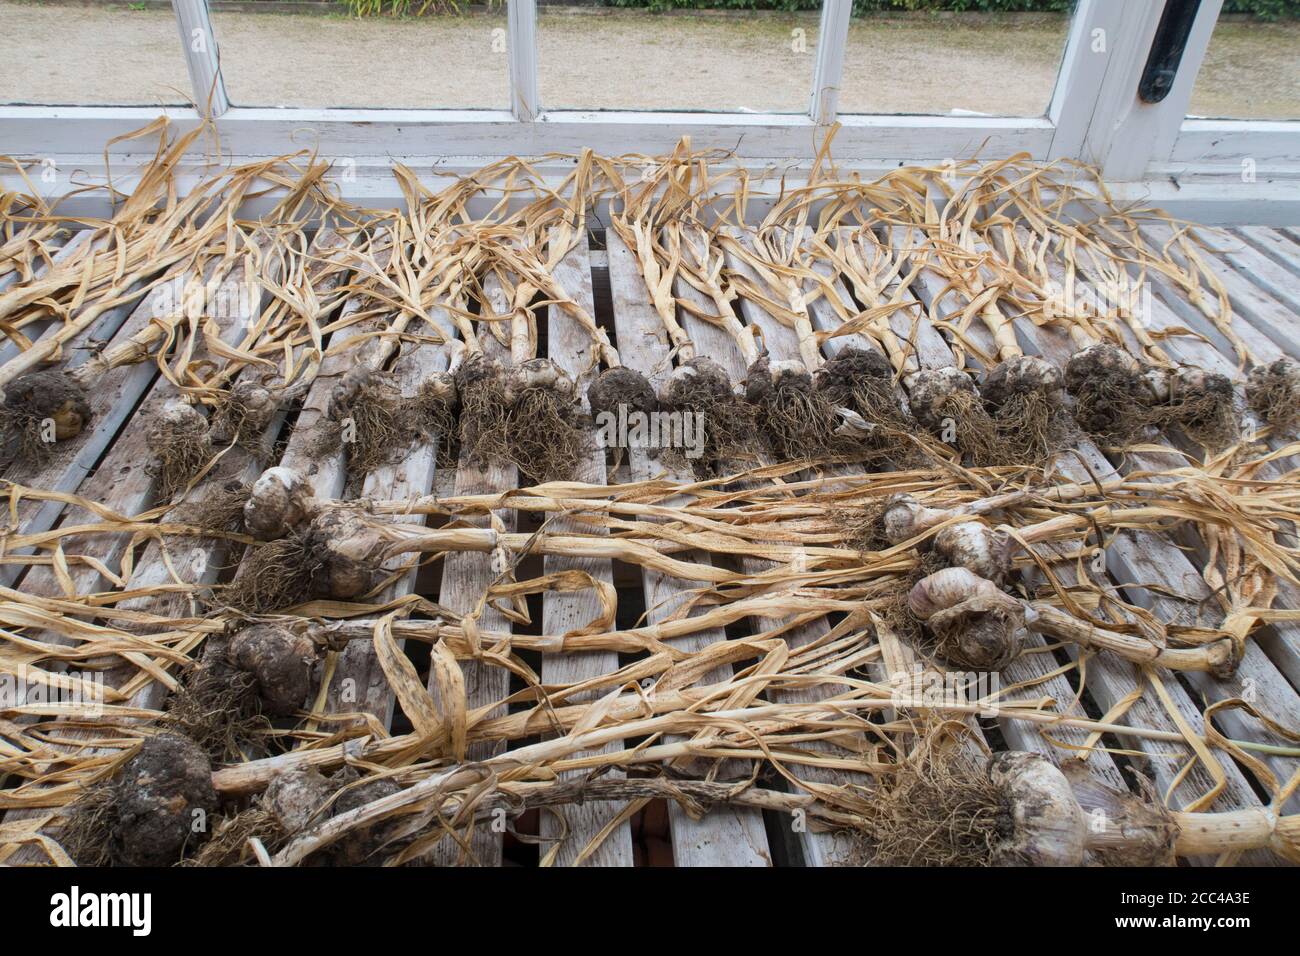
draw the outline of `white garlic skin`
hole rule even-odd
[[[313,545],[325,560],[324,579],[319,584],[329,597],[344,600],[360,596],[372,590],[386,544],[382,535],[355,510],[343,508],[331,508],[316,516],[311,525],[310,534]]]
[[[989,759],[989,779],[1005,793],[1014,827],[1011,837],[998,847],[994,859],[995,866],[1077,866],[1083,863],[1087,831],[1086,820],[1065,775],[1044,756],[1025,752],[998,753]]]
[[[950,566],[965,568],[990,581],[1000,583],[1005,579],[1010,565],[1004,539],[988,526],[976,521],[964,521],[946,527],[936,535],[933,544],[934,550],[943,556]]]
[[[911,494],[901,493],[892,495],[887,499],[881,517],[882,525],[887,539],[892,544],[897,544],[915,537],[945,518],[944,511],[923,506]]]
[[[192,405],[180,399],[172,398],[165,402],[157,417],[158,422],[170,428],[199,430],[207,428],[207,419]]]
[[[258,424],[268,423],[278,407],[276,395],[271,389],[262,384],[251,381],[239,381],[232,387],[229,400],[233,404],[237,404],[242,408],[247,422]]]
[[[310,505],[311,489],[298,473],[286,467],[275,466],[264,471],[254,484],[244,505],[244,524],[249,533],[261,540],[270,540],[282,537],[306,518]]]
[[[912,412],[920,424],[932,430],[938,430],[944,427],[947,414],[946,403],[953,397],[963,393],[973,399],[978,399],[978,390],[973,379],[962,370],[950,366],[937,369],[925,369],[908,378]]]
[[[1060,370],[1040,357],[1034,356],[1021,356],[1000,362],[986,376],[981,387],[981,395],[994,406],[1001,406],[1014,396],[1033,392],[1042,394],[1053,400],[1059,400],[1059,394],[1064,388],[1064,381]]]
[[[1000,671],[1019,655],[1023,645],[1024,629],[1024,604],[965,567],[949,567],[928,576],[915,584],[909,594],[908,605],[914,616],[923,621],[938,643],[937,652],[948,663],[957,668],[993,672]]]
[[[1167,369],[1153,367],[1148,369],[1142,374],[1143,382],[1153,405],[1165,404],[1170,400],[1171,392],[1171,372]]]
[[[532,389],[546,389],[552,391],[560,398],[572,398],[576,393],[576,388],[572,379],[551,360],[539,358],[529,360],[521,364],[503,370],[503,397],[506,404],[512,404],[519,399],[523,392]]]
[[[773,382],[776,387],[798,387],[806,390],[811,389],[812,381],[811,376],[801,361],[781,360],[771,363],[770,369]]]
[[[969,602],[986,603],[990,608],[999,607],[1008,611],[1019,611],[1022,605],[1016,599],[1002,591],[995,584],[965,567],[949,567],[929,575],[916,583],[909,594],[908,602],[910,610],[920,620],[928,620],[936,614]]]

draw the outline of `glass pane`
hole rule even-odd
[[[1040,116],[1046,113],[1062,60],[1074,3],[1045,1],[1026,5],[1061,8],[1056,12],[939,15],[924,13],[867,12],[851,21],[839,110],[843,113],[979,113],[998,116]]]
[[[45,6],[0,0],[0,103],[54,105],[185,105],[192,99],[190,81],[172,9],[140,10],[113,7]]]
[[[805,112],[809,109],[819,16],[817,10],[798,13],[747,13],[742,16],[711,13],[658,14],[642,10],[565,8],[539,7],[538,40],[539,95],[544,109],[599,109]]]
[[[1300,21],[1292,19],[1272,22],[1238,17],[1220,18],[1212,34],[1206,57],[1195,81],[1189,115],[1202,117],[1281,120],[1300,119]]]
[[[503,5],[488,12],[441,13],[405,18],[378,16],[359,19],[340,15],[272,14],[212,9],[210,14],[218,41],[225,85],[232,104],[240,106],[330,108],[509,108],[506,17]]]

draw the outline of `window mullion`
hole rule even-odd
[[[1162,3],[1136,3],[1125,0],[1080,0],[1048,117],[1056,127],[1050,154],[1051,158],[1075,158],[1099,166],[1106,179],[1123,181],[1142,178],[1153,163],[1167,161],[1184,120],[1197,72],[1201,65],[1223,0],[1203,0],[1170,94],[1157,105],[1139,100],[1138,87],[1164,7]]]
[[[852,0],[823,0],[820,19],[818,40],[809,115],[818,125],[828,125],[834,122],[838,109],[838,97],[842,82],[846,48],[852,10]]]
[[[1136,87],[1160,14],[1163,4],[1125,0],[1081,0],[1076,6],[1065,53],[1048,114],[1056,129],[1049,158],[1079,159],[1088,162],[1103,162],[1111,135],[1128,100],[1136,96]]]
[[[210,21],[207,0],[171,0],[191,81],[194,99],[199,113],[215,117],[224,114],[230,107],[221,73],[217,42]]]
[[[535,0],[508,0],[508,54],[511,91],[511,110],[516,119],[522,122],[533,122],[540,111],[538,90],[537,55],[537,14]]]
[[[1158,105],[1146,108],[1156,111],[1153,115],[1154,134],[1152,138],[1151,161],[1162,164],[1169,160],[1185,123],[1197,77],[1206,57],[1211,38],[1223,5],[1223,0],[1202,0],[1189,36],[1185,45],[1174,82],[1168,94]],[[1138,178],[1148,172],[1145,166],[1125,178]]]

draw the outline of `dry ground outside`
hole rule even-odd
[[[626,10],[542,10],[539,28],[540,86],[544,106],[582,108],[801,111],[807,108],[816,38],[817,18],[791,15],[665,16]],[[217,12],[213,18],[230,97],[239,106],[504,108],[508,105],[504,13],[402,20]],[[1042,115],[1052,91],[1068,25],[1064,16],[1008,15],[941,18],[873,18],[853,21],[840,105],[847,112],[945,113],[955,109],[999,115]],[[180,104],[190,100],[189,84],[174,20],[168,11],[62,6],[0,0],[0,102],[52,104]],[[1300,23],[1232,21],[1219,24],[1190,108],[1194,115],[1281,119],[1300,118]]]

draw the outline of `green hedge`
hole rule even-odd
[[[1261,19],[1273,20],[1285,17],[1300,17],[1300,0],[1226,0],[1223,12],[1234,13],[1251,14]]]
[[[1073,0],[854,0],[854,11],[856,15],[885,10],[934,10],[1000,12],[1065,12],[1073,8]],[[645,8],[655,10],[682,9],[720,9],[794,11],[819,9],[822,0],[599,0],[605,6]],[[1224,12],[1251,14],[1266,20],[1300,16],[1300,0],[1225,0]]]

